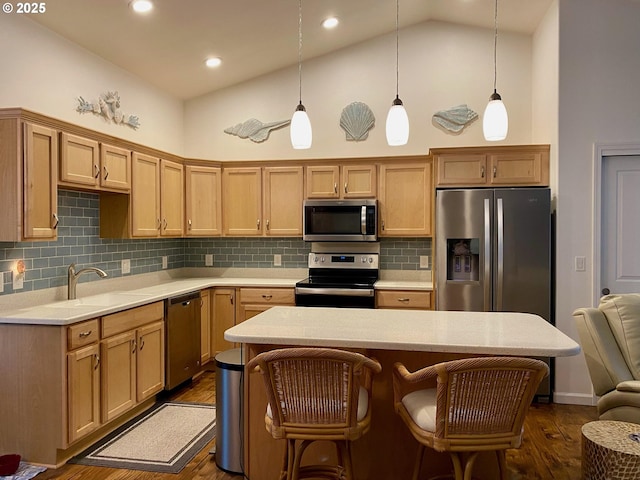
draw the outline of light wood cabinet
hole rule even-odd
[[[60,136],[60,185],[91,190],[104,189],[125,192],[129,192],[131,185],[131,155],[130,151],[82,137],[63,132]]]
[[[160,209],[162,225],[160,232],[161,236],[182,236],[184,232],[184,169],[183,165],[163,159],[160,162]]]
[[[376,308],[403,309],[424,309],[422,310],[432,309],[432,293],[429,291],[407,290],[376,290],[375,294],[376,302]]]
[[[212,338],[211,354],[214,358],[216,354],[234,347],[234,343],[224,339],[224,332],[228,329],[234,326],[236,322],[235,289],[229,288],[214,288],[211,295],[212,317],[211,340]]]
[[[276,305],[295,305],[295,292],[293,288],[239,288],[239,297],[237,317],[237,323],[244,321]]]
[[[380,164],[379,193],[379,237],[405,236],[412,237],[432,236],[432,205],[434,193],[432,178],[432,162],[428,159],[420,159],[419,161],[408,163],[389,162]]]
[[[211,289],[201,290],[201,337],[201,344],[200,349],[201,355],[200,364],[205,365],[212,357],[211,353],[212,341],[212,334],[211,336],[213,318],[211,314],[212,311],[211,306],[211,294],[210,296]]]
[[[469,186],[482,187],[521,186],[549,186],[549,145],[523,145],[519,146],[443,148],[431,150],[436,166],[436,185],[440,187],[465,187]]]
[[[68,427],[68,442],[72,443],[94,431],[101,425],[100,416],[100,360],[98,319],[88,321],[73,325],[67,328],[67,405]]]
[[[376,198],[376,166],[368,164],[364,165],[322,165],[305,167],[306,183],[306,198]]]
[[[217,236],[222,234],[222,208],[221,169],[217,167],[186,165],[185,170],[185,191],[186,213],[186,236]]]
[[[133,153],[132,160],[132,191],[130,200],[131,204],[131,236],[136,237],[158,237],[161,228],[160,205],[160,159],[137,153]]]
[[[223,169],[223,218],[225,235],[234,236],[302,236],[303,169],[300,167],[240,167]]]
[[[164,386],[164,310],[163,301],[150,304],[109,315],[102,318],[102,328],[101,355],[102,359],[101,376],[102,397],[101,401],[103,422],[111,421],[141,402],[162,390]]]

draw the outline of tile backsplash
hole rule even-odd
[[[111,278],[122,276],[121,263],[122,259],[130,259],[132,275],[162,270],[162,257],[167,256],[169,270],[184,267],[205,267],[205,255],[213,255],[214,267],[253,268],[306,268],[310,244],[299,238],[227,238],[147,239],[125,240],[105,239],[99,238],[99,194],[58,190],[58,212],[60,219],[57,240],[46,242],[0,242],[0,280],[3,284],[2,294],[13,294],[12,271],[18,259],[23,259],[26,267],[23,289],[15,291],[30,291],[66,285],[68,264],[77,263],[80,267],[91,265],[105,270]],[[417,238],[381,239],[381,270],[418,270],[420,255],[427,255],[432,259],[431,239]],[[99,280],[96,275],[82,275],[80,282]],[[273,267],[273,259],[276,254],[281,255],[281,267]]]

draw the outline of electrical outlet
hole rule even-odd
[[[123,275],[128,274],[130,274],[130,259],[123,259],[121,263],[121,270]]]
[[[273,265],[276,266],[281,266],[282,264],[282,259],[281,254],[274,254]]]
[[[162,256],[162,269],[167,269],[168,267],[168,257],[166,256]]]
[[[213,254],[206,254],[205,257],[205,266],[213,266]]]
[[[25,273],[18,273],[14,271],[13,273],[12,271],[13,279],[13,291],[23,289],[24,277]]]
[[[421,255],[419,259],[419,264],[420,268],[427,269],[429,268],[429,256],[425,255]]]

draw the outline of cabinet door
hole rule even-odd
[[[136,405],[136,338],[135,331],[130,331],[119,335],[105,339],[101,344],[101,356],[102,360],[101,377],[101,388],[102,422],[106,423]]]
[[[339,172],[339,166],[311,166],[305,167],[306,183],[306,198],[339,198],[339,183],[340,179]]]
[[[303,175],[303,167],[268,167],[264,170],[263,187],[263,198],[265,229],[265,234],[271,236],[302,236]]]
[[[214,356],[218,353],[234,347],[234,344],[224,339],[224,331],[235,325],[235,289],[214,288],[212,294],[212,301],[213,319],[211,336],[212,340],[211,355]]]
[[[376,165],[346,165],[342,167],[342,180],[341,185],[343,198],[375,198],[377,185],[376,178]]]
[[[247,236],[262,235],[261,202],[261,167],[253,168],[223,168],[223,212],[224,231],[226,235]]]
[[[210,289],[201,291],[201,345],[200,349],[201,353],[201,365],[203,365],[211,360],[211,342],[212,344],[211,336],[212,326],[211,303]]]
[[[161,162],[160,200],[161,204],[160,208],[162,221],[161,235],[166,236],[182,236],[184,229],[184,169],[183,165],[162,159]]]
[[[381,164],[380,169],[380,194],[379,199],[380,221],[380,236],[431,236],[433,187],[432,182],[432,165],[429,160],[424,163],[402,164]]]
[[[164,367],[165,363],[164,352],[164,321],[159,321],[139,328],[136,333],[137,352],[136,355],[137,402],[141,402],[162,390],[164,386],[165,372]]]
[[[57,177],[58,151],[57,132],[52,129],[28,123],[24,123],[24,191],[23,195],[24,219],[24,229],[23,234],[25,239],[41,239],[54,240],[57,236],[58,217],[57,212]]]
[[[125,192],[129,192],[131,188],[131,151],[106,144],[101,144],[100,149],[100,162],[101,168],[99,176],[100,180],[100,184],[102,188],[116,190]]]
[[[489,180],[492,185],[519,185],[542,186],[549,185],[548,175],[543,174],[548,171],[548,161],[545,167],[544,152],[521,152],[517,153],[509,153],[489,154],[490,170],[490,176]]]
[[[186,175],[185,190],[186,210],[186,236],[216,236],[222,234],[222,212],[221,169],[216,167],[193,166],[189,165],[185,167]]]
[[[100,425],[100,367],[99,344],[95,344],[73,351],[67,354],[68,439],[70,444],[93,431]]]
[[[477,186],[487,184],[488,176],[486,154],[446,154],[446,155],[436,155],[437,183],[438,186]]]
[[[376,290],[376,308],[407,309],[431,309],[431,292],[427,291],[410,291],[388,290]]]
[[[99,143],[96,141],[65,133],[61,133],[60,160],[60,178],[61,182],[69,183],[89,187],[96,187],[98,183],[98,178],[100,174],[99,165]]]
[[[133,153],[132,158],[132,181],[131,204],[132,237],[155,237],[159,236],[160,222],[160,163],[158,158],[152,157],[137,153]]]

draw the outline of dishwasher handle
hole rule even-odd
[[[197,291],[174,297],[168,299],[169,306],[175,306],[181,303],[183,307],[188,306],[193,300],[200,299],[201,295],[200,296],[200,291]]]

